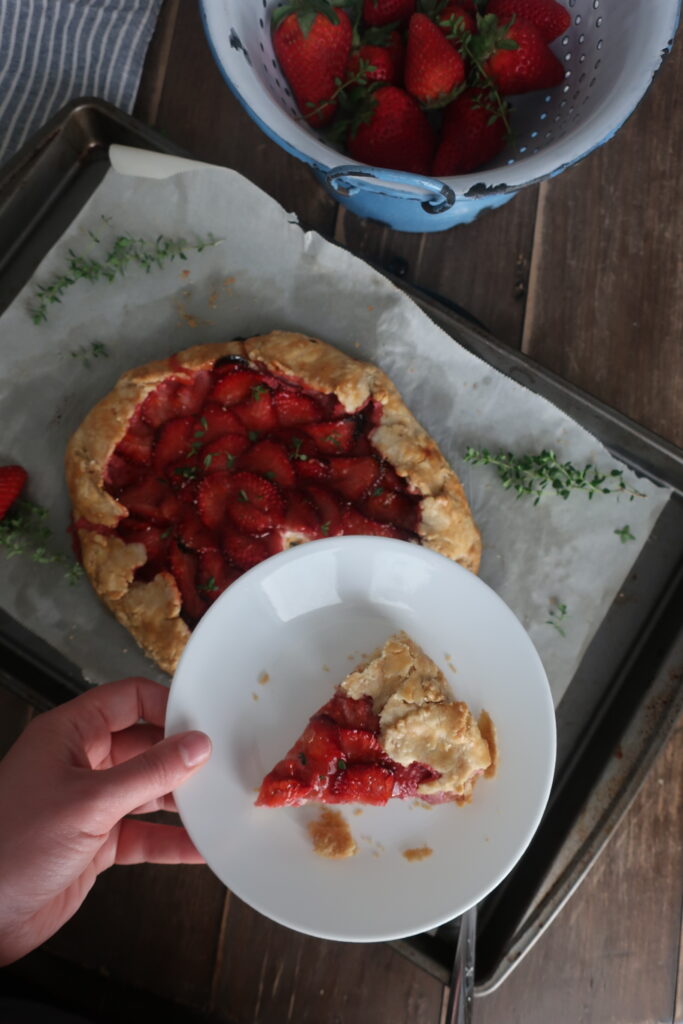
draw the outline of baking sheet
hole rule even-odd
[[[557,704],[670,494],[617,463],[593,437],[548,402],[511,381],[456,344],[392,284],[361,261],[311,233],[305,233],[279,205],[232,170],[195,166],[164,180],[142,179],[140,172],[168,173],[171,158],[145,154],[135,177],[112,170],[0,320],[0,404],[3,426],[0,460],[25,464],[31,479],[28,496],[50,508],[50,521],[66,552],[69,510],[61,463],[67,439],[94,402],[108,392],[121,371],[188,346],[283,327],[321,336],[353,355],[377,362],[395,381],[412,410],[435,437],[463,481],[485,541],[481,575],[506,600],[529,631],[544,662]],[[94,596],[87,581],[68,589],[59,569],[18,559],[0,561],[0,605],[82,668],[87,679],[96,682],[136,672],[164,679]],[[154,239],[160,233],[192,239],[213,233],[224,238],[220,245],[146,274],[134,268],[111,284],[80,282],[68,290],[62,304],[50,307],[47,324],[34,325],[27,311],[37,282],[45,283],[62,270],[69,248],[88,255],[99,250],[88,233],[92,231],[105,243],[123,232]],[[578,492],[566,502],[549,494],[536,506],[503,490],[492,468],[468,466],[461,460],[467,445],[525,452],[550,448],[579,466],[589,461],[603,470],[623,469],[625,479],[648,497],[635,499],[606,495],[590,501]],[[547,623],[552,602],[565,603],[564,636]],[[96,341],[105,345],[108,355],[85,362],[75,353]],[[628,524],[636,540],[622,544],[614,530]],[[137,157],[116,147],[119,167]]]

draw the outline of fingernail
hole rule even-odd
[[[206,761],[209,757],[211,753],[211,742],[208,736],[202,732],[194,731],[185,734],[179,744],[179,748],[182,759],[187,767],[194,767]]]

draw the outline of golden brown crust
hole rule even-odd
[[[250,360],[261,363],[272,372],[293,376],[312,389],[335,394],[348,412],[354,412],[371,399],[381,404],[383,409],[381,423],[372,433],[373,444],[407,482],[424,497],[418,532],[424,544],[476,573],[479,567],[481,552],[481,539],[460,481],[445,459],[436,443],[407,409],[398,391],[389,378],[374,365],[356,360],[322,341],[283,331],[275,331],[270,334],[245,341],[245,351]]]
[[[92,409],[70,440],[66,454],[66,476],[85,567],[95,589],[122,624],[129,629],[146,652],[166,671],[173,672],[190,632],[180,617],[180,595],[172,577],[164,572],[149,583],[133,582],[134,569],[145,562],[144,548],[138,544],[127,545],[117,537],[79,526],[84,520],[95,527],[112,528],[129,512],[105,491],[103,483],[106,464],[125,432],[136,409],[159,383],[186,370],[193,371],[210,368],[220,358],[236,354],[272,372],[298,380],[302,385],[323,393],[334,393],[348,412],[354,412],[371,400],[381,403],[383,410],[381,422],[371,435],[376,448],[423,498],[419,534],[423,543],[474,572],[479,568],[481,541],[460,482],[435,443],[408,410],[390,379],[375,366],[352,358],[324,342],[291,332],[275,331],[252,339],[192,347],[171,357],[130,370],[121,377],[111,392]]]

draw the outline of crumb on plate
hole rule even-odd
[[[353,856],[357,851],[357,845],[353,838],[347,823],[339,811],[325,808],[317,818],[308,823],[307,827],[313,842],[314,852],[320,856],[335,859],[339,859]]]
[[[425,845],[425,846],[414,848],[404,850],[402,854],[405,859],[411,862],[420,861],[429,857],[433,854],[433,850],[429,847]]]

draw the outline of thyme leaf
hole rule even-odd
[[[590,500],[597,494],[628,494],[631,501],[635,497],[646,497],[623,480],[623,470],[613,470],[607,473],[601,473],[591,464],[586,464],[581,470],[569,462],[560,462],[552,450],[544,450],[537,454],[516,455],[503,451],[493,454],[486,449],[478,450],[468,446],[465,455],[465,461],[473,465],[490,465],[496,468],[500,480],[504,488],[514,490],[518,498],[529,496],[534,498],[533,504],[537,505],[546,490],[567,500],[573,490],[583,490]]]

